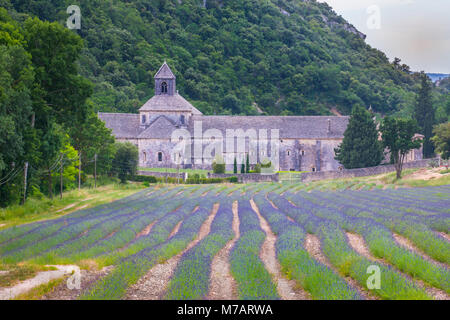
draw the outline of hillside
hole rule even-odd
[[[205,114],[258,114],[258,108],[269,114],[305,115],[328,114],[334,108],[343,114],[348,114],[353,104],[360,104],[382,113],[391,113],[411,108],[415,97],[414,91],[417,82],[407,66],[390,63],[384,53],[374,49],[365,43],[364,36],[337,14],[326,4],[313,1],[289,0],[157,0],[81,0],[82,26],[78,32],[86,43],[80,63],[82,74],[95,84],[92,100],[100,111],[135,112],[153,93],[153,76],[165,58],[176,74],[179,91]],[[22,21],[28,16],[37,16],[41,19],[65,23],[68,16],[66,9],[74,1],[26,0],[0,0],[0,5],[7,8],[16,20]]]

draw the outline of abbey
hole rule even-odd
[[[286,171],[329,171],[341,169],[340,164],[334,159],[335,155],[334,150],[342,141],[349,118],[344,116],[210,116],[204,115],[179,94],[176,88],[176,78],[167,63],[164,63],[155,76],[155,95],[141,107],[138,114],[108,113],[99,113],[99,118],[103,120],[119,142],[129,141],[139,148],[139,163],[140,167],[159,168],[173,168],[177,167],[199,169],[211,169],[211,163],[218,150],[209,153],[212,144],[221,144],[221,156],[227,164],[227,170],[233,170],[234,158],[239,164],[244,162],[247,155],[252,159],[251,164],[259,163],[277,158],[275,170]],[[242,148],[226,142],[226,136],[231,133],[245,133],[245,142]],[[180,141],[172,136],[182,133],[183,138],[189,142],[180,149]],[[273,140],[276,139],[277,147],[273,147]]]

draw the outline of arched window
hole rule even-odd
[[[301,152],[302,157],[303,156],[305,155],[305,151],[303,149]]]
[[[168,91],[168,87],[166,82],[162,82],[161,87],[161,93],[167,93]]]
[[[143,153],[143,161],[146,162],[147,162],[147,155],[145,151]]]
[[[162,160],[163,156],[162,152],[158,152],[158,161],[161,162],[163,161],[163,158]]]
[[[290,156],[291,154],[290,150],[287,151],[287,156]]]
[[[312,172],[316,172],[316,168],[314,166],[312,169]]]
[[[180,121],[183,126],[185,123],[185,116],[183,115],[180,116]]]
[[[146,116],[144,115],[142,115],[142,123],[145,124],[146,122]]]

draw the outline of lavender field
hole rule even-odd
[[[217,299],[258,299],[262,300],[283,299],[358,300],[373,299],[450,299],[450,186],[363,191],[308,191],[277,184],[254,185],[168,186],[150,188],[115,202],[75,212],[56,219],[32,223],[0,231],[0,265],[81,265],[81,288],[69,292],[64,281],[44,297],[51,299],[65,298],[72,299]]]

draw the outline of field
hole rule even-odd
[[[310,185],[278,184],[184,186],[154,186],[116,201],[78,210],[50,220],[44,220],[3,229],[0,235],[0,280],[17,271],[22,280],[55,265],[77,265],[81,267],[81,289],[69,290],[64,280],[44,284],[21,298],[68,299],[317,299],[359,300],[364,299],[449,299],[450,291],[450,185],[419,188],[382,189],[370,184],[371,188],[325,188],[323,183]],[[2,287],[13,286],[16,282],[3,280]]]

